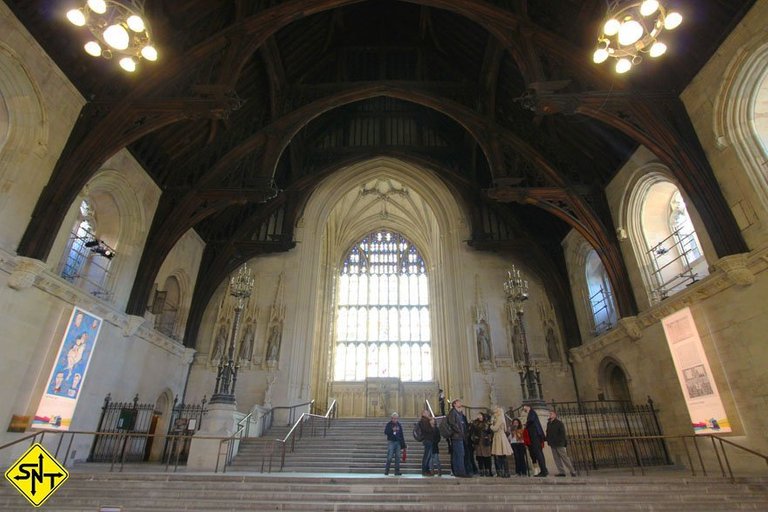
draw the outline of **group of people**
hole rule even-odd
[[[513,469],[516,476],[529,476],[532,470],[527,463],[527,452],[539,471],[533,476],[544,477],[549,475],[543,450],[546,442],[549,446],[558,469],[556,476],[578,475],[567,453],[567,436],[564,424],[558,419],[555,411],[551,409],[545,432],[536,412],[526,404],[522,410],[526,422],[515,417],[508,426],[502,407],[494,406],[490,413],[481,412],[470,422],[465,414],[461,399],[452,400],[450,410],[441,424],[428,410],[424,410],[416,428],[424,449],[421,466],[422,476],[442,476],[439,454],[439,445],[442,438],[446,438],[451,461],[451,473],[457,478],[470,478],[476,475],[487,476],[510,477]],[[388,441],[387,461],[384,474],[389,475],[391,462],[395,462],[395,475],[400,475],[401,450],[407,448],[404,432],[397,413],[393,413],[385,429]],[[444,413],[443,399],[440,412]],[[513,468],[508,458],[513,457]]]

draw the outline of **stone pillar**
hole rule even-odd
[[[236,409],[234,404],[219,403],[210,404],[202,422],[202,427],[193,435],[186,468],[190,471],[215,471],[218,457],[220,471],[224,468],[227,451],[227,443],[223,443],[218,439],[202,439],[206,437],[228,437],[234,434],[237,428]]]

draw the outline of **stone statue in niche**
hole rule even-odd
[[[489,326],[486,320],[483,317],[476,325],[476,339],[479,362],[482,363],[491,361],[492,349],[491,345],[490,330]]]
[[[547,350],[548,356],[551,362],[560,362],[562,361],[557,339],[555,335],[553,327],[549,326],[545,337],[546,341]]]
[[[241,341],[238,356],[239,361],[246,361],[250,362],[252,360],[255,338],[255,328],[252,319],[249,317],[247,322],[245,331]]]
[[[283,303],[283,272],[278,277],[278,281],[275,294],[275,298],[270,310],[270,316],[267,329],[267,338],[265,356],[264,360],[267,367],[274,368],[278,362],[282,337],[283,323],[285,315],[285,306]]]
[[[215,337],[210,359],[211,363],[217,364],[221,360],[224,355],[227,339],[227,327],[223,322],[219,327],[218,333]]]
[[[274,323],[271,327],[267,343],[266,360],[269,363],[275,363],[278,361],[282,331],[282,323]]]
[[[513,357],[516,362],[523,361],[524,357],[524,353],[522,335],[520,327],[519,320],[515,320],[513,326],[512,345],[513,343]]]
[[[277,376],[273,374],[267,376],[267,387],[265,392],[264,405],[265,407],[270,408],[272,407],[272,398],[273,386],[277,378]]]

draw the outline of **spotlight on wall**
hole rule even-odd
[[[115,255],[115,251],[103,241],[95,239],[85,243],[84,246],[90,249],[92,253],[98,254],[107,258],[111,260]]]

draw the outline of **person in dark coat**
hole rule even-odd
[[[544,477],[548,476],[548,472],[542,448],[545,440],[545,435],[541,424],[537,414],[529,405],[524,405],[522,410],[526,417],[526,421],[525,426],[530,438],[530,444],[529,448],[533,460],[538,463],[540,471],[535,477]]]
[[[464,441],[467,435],[465,427],[465,422],[463,412],[463,405],[461,400],[457,399],[452,402],[452,407],[448,415],[446,420],[451,431],[451,464],[453,475],[460,478],[467,478],[472,476],[467,474],[465,467]]]
[[[431,465],[432,453],[434,442],[434,431],[437,430],[435,426],[434,420],[431,416],[429,410],[425,409],[422,413],[419,423],[422,436],[422,442],[424,450],[422,460],[421,470],[423,476],[432,476]]]
[[[407,448],[401,424],[399,422],[399,413],[393,412],[391,416],[391,421],[387,423],[384,431],[388,441],[387,459],[384,474],[388,476],[390,468],[390,464],[393,457],[395,462],[395,475],[401,475],[400,467],[401,453],[401,449]]]
[[[566,447],[567,445],[567,436],[565,426],[558,418],[555,411],[551,410],[549,414],[549,418],[547,423],[546,438],[551,450],[553,457],[558,469],[558,473],[554,476],[562,477],[566,476],[566,469],[568,469],[571,476],[577,476],[576,471],[567,453]]]

